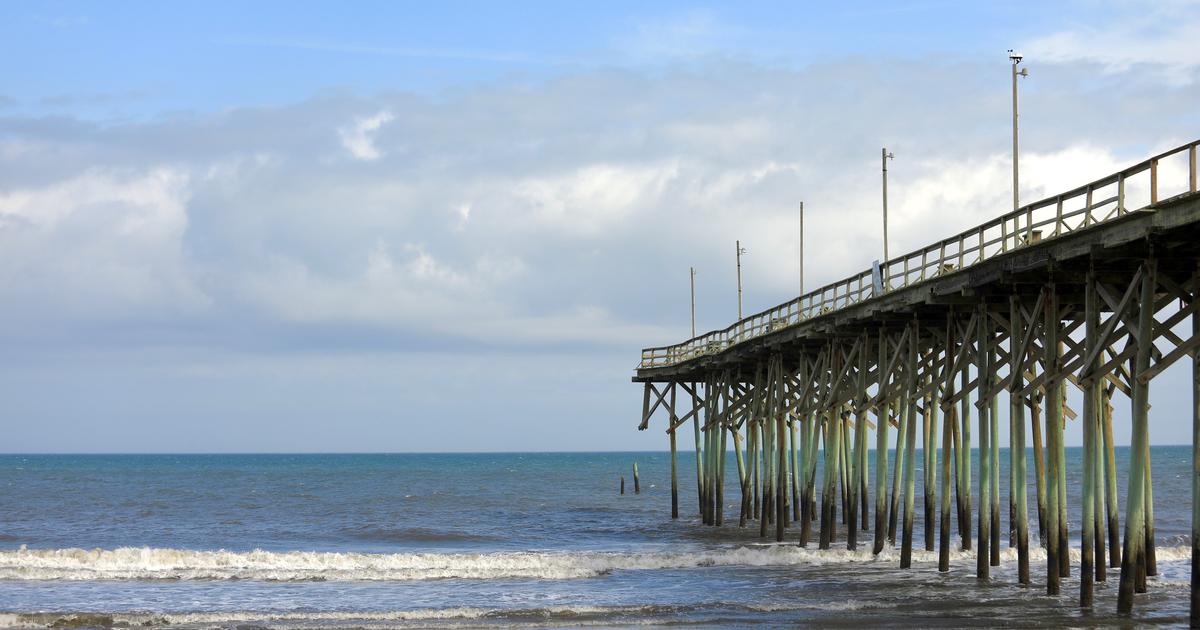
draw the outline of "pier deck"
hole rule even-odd
[[[859,531],[872,533],[875,554],[900,537],[901,568],[911,565],[918,435],[923,446],[922,479],[926,548],[939,550],[939,570],[948,571],[953,524],[959,548],[976,549],[976,574],[985,579],[998,563],[1002,536],[1018,553],[1018,581],[1029,584],[1029,517],[1025,483],[1009,483],[1008,509],[1001,510],[998,422],[1008,421],[1010,481],[1035,475],[1038,539],[1047,550],[1046,592],[1058,594],[1062,577],[1071,573],[1066,514],[1066,464],[1062,428],[1069,419],[1083,424],[1083,507],[1080,606],[1093,607],[1094,581],[1108,579],[1107,567],[1120,567],[1117,610],[1127,613],[1156,570],[1149,434],[1149,390],[1153,377],[1183,358],[1192,364],[1194,456],[1200,455],[1200,314],[1200,195],[1197,184],[1197,140],[1089,184],[1046,199],[714,331],[674,345],[644,349],[633,380],[645,386],[640,430],[662,409],[672,449],[673,480],[677,428],[691,423],[695,436],[699,512],[705,525],[723,524],[727,452],[737,457],[740,526],[752,523],[782,542],[790,528],[801,546],[809,544],[815,522],[821,549],[834,544],[840,520],[847,548],[856,549]],[[1112,404],[1119,393],[1131,404],[1129,483],[1121,519],[1113,451]],[[1200,487],[1193,478],[1193,549],[1200,543]],[[866,447],[872,438],[876,449],[874,498],[869,496]],[[1200,592],[1192,575],[1193,627],[1200,621]],[[1078,410],[1067,405],[1067,385],[1082,391]],[[888,465],[889,429],[897,430],[895,461]],[[972,416],[980,461],[973,463]],[[1027,435],[1032,438],[1034,462],[1026,461]],[[672,512],[678,516],[678,489],[673,482]]]

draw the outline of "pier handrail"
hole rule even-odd
[[[643,349],[638,369],[668,367],[700,357],[719,353],[736,345],[817,317],[849,307],[898,289],[908,288],[937,277],[960,271],[1001,254],[1119,218],[1131,212],[1125,203],[1131,177],[1148,172],[1149,204],[1139,209],[1150,208],[1159,202],[1159,162],[1187,152],[1188,183],[1183,194],[1196,193],[1198,189],[1197,153],[1200,140],[1195,140],[1157,155],[1125,169],[1066,192],[1028,204],[994,219],[928,246],[890,259],[879,266],[882,288],[881,293],[873,280],[873,270],[867,270],[802,295],[795,299],[741,319],[725,329],[712,331],[674,345]]]

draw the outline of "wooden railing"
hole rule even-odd
[[[931,279],[965,269],[984,261],[1040,241],[1052,239],[1113,220],[1129,213],[1129,198],[1135,198],[1134,207],[1145,211],[1163,199],[1160,192],[1178,190],[1173,196],[1197,192],[1197,152],[1200,144],[1197,140],[1170,150],[1123,170],[1064,193],[1029,204],[993,220],[921,249],[889,260],[877,267],[825,286],[790,301],[745,318],[722,330],[713,331],[675,345],[643,349],[639,369],[667,367],[703,356],[719,353],[735,345],[880,296],[888,292],[911,287]],[[1159,181],[1165,164],[1170,177],[1173,165],[1186,173],[1186,183],[1164,188]]]

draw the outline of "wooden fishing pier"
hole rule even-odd
[[[1093,607],[1094,582],[1109,580],[1109,568],[1120,567],[1116,609],[1127,614],[1157,569],[1149,444],[1149,393],[1154,377],[1184,357],[1191,363],[1193,448],[1191,626],[1200,623],[1200,216],[1196,140],[1071,191],[1023,206],[998,218],[683,343],[644,350],[633,381],[645,384],[640,429],[665,412],[672,456],[672,516],[679,517],[675,432],[688,424],[694,430],[699,513],[705,525],[722,525],[726,518],[726,457],[737,457],[738,525],[753,521],[761,534],[784,542],[789,526],[800,544],[829,548],[841,534],[848,550],[869,543],[876,554],[900,537],[900,568],[912,565],[917,440],[921,440],[925,548],[938,551],[938,570],[949,571],[952,545],[975,550],[976,575],[983,580],[1000,561],[1001,538],[1017,550],[1017,580],[1030,584],[1028,475],[1034,470],[1037,538],[1046,551],[1046,593],[1059,594],[1061,578],[1079,570],[1079,606]],[[1070,566],[1064,424],[1079,421],[1083,437],[1081,561]],[[1121,395],[1131,403],[1130,451],[1121,538],[1112,410]],[[1001,509],[999,422],[1009,422],[1008,510]],[[874,440],[874,488],[869,487],[868,446]],[[1067,387],[1081,391],[1079,409],[1068,406]],[[894,461],[889,462],[889,431],[897,431]]]

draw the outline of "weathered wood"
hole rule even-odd
[[[1030,584],[1027,482],[1027,462],[1025,432],[1024,399],[1010,393],[1010,414],[1012,433],[1010,437],[1013,473],[1010,493],[1014,496],[1018,558],[1018,582],[1022,585]],[[1020,355],[1017,347],[1019,343],[1015,330],[1010,336],[1010,362],[1015,380],[1010,384],[1013,390],[1019,389],[1022,382],[1020,366],[1024,364],[1024,356]],[[1020,316],[1019,298],[1013,295],[1010,299],[1011,321],[1016,322]]]
[[[1035,489],[1039,527],[1039,546],[1047,548],[1047,504],[1045,454],[1042,433],[1041,398],[1035,395],[1031,399],[1030,409],[1031,413],[1031,429],[1033,444],[1035,476]]]
[[[917,347],[916,340],[919,325],[915,320],[912,324],[913,332],[909,347],[909,358],[905,376],[906,384],[906,402],[904,432],[906,436],[904,461],[905,465],[904,516],[900,568],[907,568],[911,566],[913,541],[915,478],[915,449],[917,430],[916,422],[917,406]]]
[[[989,442],[991,435],[989,416],[991,405],[982,404],[978,407],[979,439],[980,456],[979,463],[979,510],[977,532],[977,561],[976,578],[987,580],[990,576],[990,558],[992,553],[999,551],[991,549],[991,484],[990,480],[991,470],[990,460],[992,451]],[[977,370],[980,375],[990,374],[991,369],[990,362],[992,354],[989,350],[990,338],[986,315],[986,303],[981,303],[978,308],[979,317],[977,326],[976,353]]]
[[[969,551],[972,547],[972,540],[970,535],[973,509],[972,480],[972,452],[970,403],[965,397],[961,402],[959,408],[959,428],[961,436],[960,461],[960,469],[963,504],[963,514],[960,524],[963,541],[963,548]],[[969,369],[964,369],[961,375],[959,392],[969,391]],[[972,332],[968,330],[964,336],[964,343],[969,343],[968,339]]]
[[[908,426],[906,419],[907,400],[905,396],[896,407],[898,411],[897,415],[898,425],[897,437],[891,484],[891,496],[888,523],[888,542],[895,546],[897,526],[899,517],[901,486],[904,471],[905,447],[907,442]]]
[[[847,548],[852,551],[857,548],[858,515],[859,505],[858,497],[861,492],[865,495],[866,467],[866,438],[867,412],[862,403],[866,397],[867,381],[867,374],[870,364],[869,339],[863,337],[863,350],[860,356],[857,387],[859,395],[856,401],[856,411],[854,435],[854,477],[852,481],[852,494],[847,535]],[[862,509],[866,509],[865,503]]]
[[[1191,377],[1193,402],[1192,407],[1192,474],[1191,478],[1192,500],[1191,543],[1191,566],[1189,608],[1189,624],[1191,628],[1200,628],[1200,351],[1192,354],[1192,373]],[[1193,277],[1193,302],[1200,302],[1200,272]],[[1193,314],[1191,318],[1193,338],[1200,338],[1200,314]],[[1191,153],[1192,189],[1196,189],[1196,153],[1194,148]]]
[[[1083,450],[1082,517],[1080,580],[1080,605],[1083,609],[1092,607],[1094,594],[1094,554],[1095,522],[1096,436],[1099,425],[1097,412],[1100,383],[1094,380],[1083,392],[1082,418]],[[1088,352],[1095,346],[1099,322],[1099,308],[1096,295],[1094,270],[1089,270],[1085,288],[1085,342]]]
[[[1059,493],[1058,476],[1064,463],[1058,458],[1061,452],[1058,445],[1062,438],[1062,427],[1061,380],[1053,379],[1046,385],[1047,399],[1045,423],[1047,457],[1048,461],[1046,487],[1047,498],[1046,507],[1047,595],[1058,595],[1060,591],[1061,547],[1059,538],[1061,534],[1059,502],[1066,500]],[[1043,360],[1046,371],[1053,373],[1058,369],[1059,334],[1057,296],[1055,285],[1051,284],[1048,289],[1043,324]]]
[[[887,402],[876,407],[876,473],[874,535],[873,554],[879,554],[884,548],[887,525],[887,499],[888,437],[890,422]],[[882,369],[887,352],[887,344],[882,329],[879,334],[879,381],[881,390],[890,378],[890,374]]]
[[[786,454],[787,430],[783,408],[783,377],[782,358],[779,354],[774,359],[777,365],[776,370],[776,390],[774,414],[776,425],[777,466],[776,487],[776,542],[783,542],[788,513],[787,508],[787,464],[788,460]]]
[[[1115,448],[1113,437],[1112,416],[1113,409],[1111,400],[1112,389],[1105,387],[1101,392],[1103,432],[1102,438],[1104,443],[1105,457],[1104,465],[1105,483],[1105,493],[1108,500],[1106,505],[1107,523],[1107,528],[1109,539],[1109,568],[1116,568],[1120,566],[1123,548],[1120,535],[1119,506],[1116,477]]]
[[[953,433],[954,414],[952,410],[943,415],[942,453],[941,468],[942,473],[940,490],[941,494],[938,568],[940,572],[948,572],[950,567],[949,558],[950,554],[951,500],[950,486]]]
[[[1121,573],[1118,591],[1118,614],[1131,614],[1136,584],[1144,583],[1145,567],[1145,458],[1148,446],[1148,385],[1135,380],[1133,384],[1131,454],[1128,482],[1124,549],[1122,555]],[[1150,367],[1150,337],[1153,318],[1154,279],[1156,261],[1150,259],[1145,262],[1141,291],[1141,306],[1138,310],[1139,339],[1145,341],[1137,344],[1134,369],[1135,378]]]
[[[937,436],[937,416],[938,406],[935,402],[935,396],[931,394],[926,397],[922,418],[923,429],[922,438],[922,451],[924,463],[924,480],[923,485],[924,507],[924,520],[925,526],[924,533],[925,549],[932,552],[935,547],[935,520],[937,512],[936,503],[936,482],[937,450],[936,446]]]

